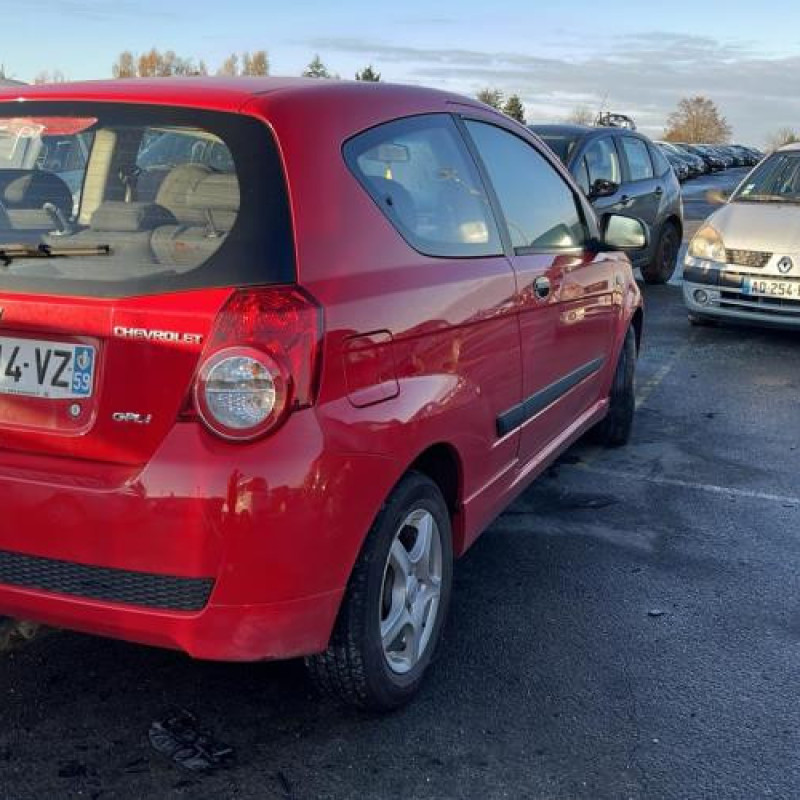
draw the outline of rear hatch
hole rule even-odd
[[[200,358],[219,313],[234,288],[291,283],[295,275],[286,189],[276,146],[265,124],[249,116],[203,110],[113,103],[33,102],[24,105],[0,104],[0,452],[51,455],[122,464],[147,462],[185,407]]]

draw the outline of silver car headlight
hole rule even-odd
[[[690,256],[701,259],[722,263],[726,263],[726,249],[720,233],[711,226],[707,225],[700,229],[690,242],[688,251]]]

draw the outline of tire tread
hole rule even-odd
[[[305,658],[306,670],[312,684],[320,693],[359,709],[375,711],[393,710],[406,702],[414,692],[391,698],[370,680],[368,667],[364,657],[363,644],[367,638],[363,612],[368,603],[368,582],[371,570],[378,555],[379,538],[376,534],[387,518],[391,518],[397,511],[406,493],[422,485],[433,491],[443,510],[447,508],[438,486],[422,473],[411,471],[402,479],[382,506],[366,539],[352,572],[328,647],[324,652]]]

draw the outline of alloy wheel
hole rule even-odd
[[[427,509],[416,509],[408,514],[396,533],[389,552],[384,572],[379,613],[380,635],[384,656],[390,669],[397,674],[405,674],[411,671],[420,660],[430,643],[440,606],[443,563],[441,535],[434,516]]]

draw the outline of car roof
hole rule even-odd
[[[607,135],[622,135],[631,136],[646,140],[646,136],[640,132],[616,126],[589,126],[569,124],[530,124],[528,128],[538,135],[543,136],[550,134],[558,136],[567,136],[582,139]]]
[[[51,101],[90,102],[111,102],[174,105],[232,111],[238,110],[255,98],[304,98],[311,102],[316,98],[324,98],[326,102],[341,103],[344,108],[351,103],[360,103],[368,96],[390,106],[394,103],[401,106],[417,104],[427,106],[451,103],[479,108],[486,108],[479,102],[463,96],[434,89],[386,83],[282,77],[242,78],[208,77],[156,78],[91,81],[41,85],[0,86],[0,102]]]
[[[551,133],[557,135],[581,137],[599,129],[590,126],[566,124],[530,124],[528,127],[537,134]]]
[[[800,143],[792,143],[781,146],[776,152],[785,152],[800,151]]]

